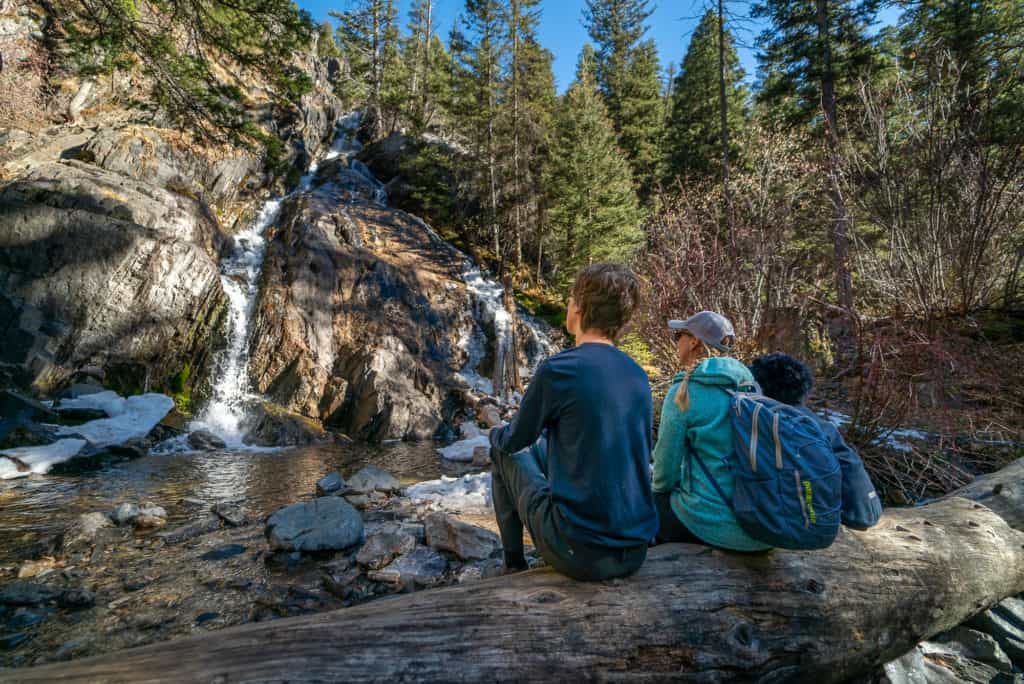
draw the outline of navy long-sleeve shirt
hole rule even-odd
[[[657,531],[658,521],[652,493],[649,468],[652,432],[652,399],[647,374],[626,354],[607,344],[587,343],[551,357],[540,364],[512,423],[491,431],[491,446],[510,454],[530,446],[546,432],[547,474],[553,501],[568,524],[565,533],[585,543],[616,548],[648,543]]]

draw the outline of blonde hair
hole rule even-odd
[[[693,369],[687,371],[675,395],[674,400],[677,407],[684,413],[688,411],[690,404],[688,389],[688,384],[695,368],[705,359],[717,356],[717,352],[708,345],[698,338],[705,351],[704,357],[695,364]]]

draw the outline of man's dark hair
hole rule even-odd
[[[614,341],[622,329],[629,321],[639,302],[639,281],[634,273],[624,265],[611,263],[599,263],[585,267],[578,275],[571,292],[573,299],[581,311],[581,326],[583,330],[596,330]]]
[[[772,399],[790,405],[802,404],[812,389],[814,380],[812,371],[801,361],[789,355],[777,352],[759,357],[753,360],[750,369],[763,394]]]

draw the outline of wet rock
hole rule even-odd
[[[484,404],[478,411],[478,419],[489,428],[493,428],[502,424],[502,419],[500,411],[498,407],[491,404]]]
[[[0,419],[23,419],[33,421],[46,421],[53,422],[56,418],[56,414],[50,408],[35,400],[11,390],[2,390],[0,394]]]
[[[988,610],[973,617],[964,624],[969,627],[985,633],[993,637],[1011,661],[1017,664],[1024,663],[1024,628],[1018,627],[1012,618],[1006,611],[1001,611],[997,605],[992,609]]]
[[[20,581],[14,581],[0,588],[0,605],[17,606],[34,606],[53,601],[57,596],[57,592],[44,585]]]
[[[199,556],[199,560],[212,561],[219,561],[228,559],[240,555],[246,550],[245,546],[238,544],[228,544],[216,548]]]
[[[348,494],[342,497],[354,507],[360,510],[368,508],[370,504],[370,500],[369,496],[362,494]]]
[[[134,526],[138,529],[152,529],[162,527],[166,524],[167,512],[162,507],[146,503],[140,508],[139,513],[133,520]]]
[[[56,427],[48,426],[30,422],[24,422],[12,427],[4,435],[4,429],[0,427],[0,450],[31,446],[42,446],[51,444],[59,438]]]
[[[19,633],[5,634],[0,634],[0,650],[12,650],[25,643],[32,637],[28,634],[19,631]]]
[[[70,610],[82,610],[91,608],[95,605],[96,597],[94,593],[83,589],[70,589],[62,592],[58,598],[58,605],[62,608]]]
[[[198,615],[195,620],[195,624],[200,625],[218,618],[222,615],[217,612],[205,612]]]
[[[26,607],[20,607],[13,612],[5,621],[6,626],[15,629],[22,629],[40,624],[46,620],[49,616],[49,611],[42,609],[34,609]]]
[[[252,410],[249,420],[250,426],[242,439],[246,444],[269,447],[284,446],[300,446],[313,444],[327,440],[329,436],[320,424],[314,420],[271,403],[265,402]]]
[[[411,552],[416,547],[416,539],[411,535],[396,533],[374,534],[367,538],[366,542],[356,556],[356,560],[361,566],[374,570],[379,569],[390,563],[397,557]]]
[[[420,546],[415,548],[412,552],[397,559],[383,569],[369,572],[368,576],[371,580],[393,584],[401,584],[410,588],[414,585],[422,587],[431,586],[438,583],[442,580],[448,565],[447,560],[437,552],[427,547]]]
[[[433,548],[452,552],[462,560],[481,560],[489,558],[492,553],[500,547],[500,540],[494,533],[480,527],[463,522],[452,516],[441,512],[433,512],[424,517],[424,523],[426,543]]]
[[[211,511],[227,525],[233,527],[240,527],[246,525],[250,522],[250,517],[247,511],[243,508],[241,504],[234,502],[220,502],[211,506]]]
[[[123,525],[132,524],[136,518],[140,515],[141,511],[139,506],[133,503],[126,502],[118,505],[110,514],[110,518],[118,525]]]
[[[78,424],[94,420],[100,420],[108,417],[107,413],[101,409],[84,407],[64,407],[57,405],[53,410],[58,414],[60,421],[64,424]]]
[[[375,465],[368,465],[360,470],[347,481],[347,491],[367,495],[375,491],[390,493],[398,492],[401,486],[399,480],[385,470]]]
[[[140,440],[134,440],[120,445],[110,445],[105,448],[106,452],[117,457],[130,460],[134,460],[148,456],[148,447]]]
[[[35,577],[47,574],[52,571],[55,566],[55,560],[52,558],[42,558],[44,559],[26,561],[19,567],[18,574],[18,579],[23,579]]]
[[[344,489],[345,483],[340,474],[335,472],[327,475],[320,479],[316,484],[316,497],[322,497],[339,493]]]
[[[57,660],[62,660],[84,651],[88,644],[87,638],[78,638],[69,640],[63,643],[59,649],[55,652],[54,657]]]
[[[76,520],[64,533],[62,544],[62,551],[67,554],[93,545],[101,531],[112,527],[113,523],[108,515],[102,513],[95,512],[80,515]]]
[[[474,449],[471,464],[476,467],[489,467],[492,463],[490,455],[490,448],[485,446],[479,446]]]
[[[211,451],[226,448],[226,443],[216,435],[206,430],[197,430],[189,434],[188,439],[188,443],[191,448],[197,451]]]
[[[343,600],[349,598],[353,591],[352,586],[361,574],[360,570],[352,567],[351,569],[334,572],[324,571],[321,575],[321,582],[325,590],[337,597]]]
[[[990,635],[962,626],[958,626],[929,640],[960,656],[992,666],[1004,672],[1013,672],[1013,665],[996,640]]]
[[[221,528],[221,522],[219,518],[211,517],[170,530],[156,534],[157,538],[161,539],[167,545],[175,545],[193,538],[216,531]]]
[[[284,202],[281,215],[269,239],[254,328],[250,369],[258,391],[268,394],[274,401],[355,437],[371,441],[431,438],[452,409],[448,388],[467,360],[458,340],[475,326],[468,294],[460,280],[465,257],[409,214],[372,203],[373,187],[351,170],[338,163],[322,168],[323,186]],[[310,307],[307,303],[320,297],[332,307]]]
[[[64,399],[73,399],[102,392],[104,389],[101,385],[90,383],[74,383],[60,392],[57,398]]]
[[[341,550],[352,546],[360,541],[363,535],[363,521],[359,513],[346,501],[339,497],[322,497],[311,502],[294,504],[281,508],[271,515],[267,521],[266,534],[270,548],[277,551],[307,551]]]

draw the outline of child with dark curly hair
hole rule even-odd
[[[877,523],[882,511],[881,502],[858,454],[846,444],[838,430],[832,423],[816,414],[803,404],[813,387],[814,379],[812,371],[798,359],[782,353],[773,353],[753,359],[750,369],[764,396],[795,407],[806,415],[818,421],[840,462],[842,474],[842,521],[845,526],[857,529],[866,529]]]

